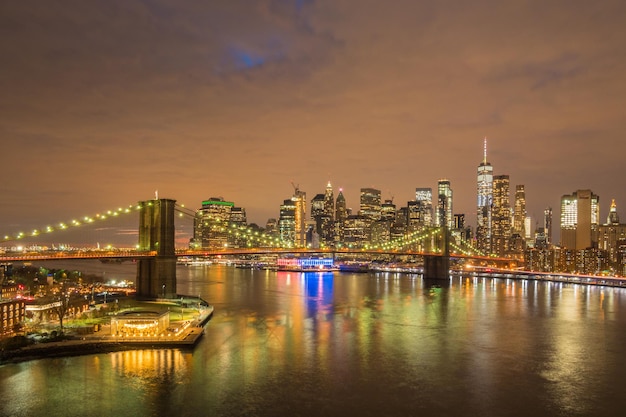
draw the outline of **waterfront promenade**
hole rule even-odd
[[[38,343],[17,349],[0,352],[0,363],[7,362],[17,362],[46,357],[53,357],[70,356],[126,350],[135,349],[164,348],[174,348],[189,349],[194,347],[204,333],[204,326],[211,319],[214,309],[212,305],[200,309],[198,315],[191,320],[183,320],[171,323],[182,328],[179,332],[155,337],[150,336],[122,337],[111,334],[109,325],[103,325],[99,332],[91,334],[78,336],[68,339],[44,343]]]

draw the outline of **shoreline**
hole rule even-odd
[[[157,337],[138,339],[123,339],[110,336],[84,337],[44,343],[39,343],[15,349],[0,352],[0,366],[7,364],[25,362],[40,359],[76,356],[132,350],[145,349],[180,349],[192,351],[204,333],[204,327],[213,316],[214,308],[211,306],[174,339],[165,337]]]

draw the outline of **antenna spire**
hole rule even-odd
[[[487,139],[488,138],[484,137],[484,163],[487,164]]]

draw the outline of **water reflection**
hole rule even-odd
[[[216,313],[194,353],[171,350],[146,350],[31,362],[0,367],[1,394],[5,399],[0,415],[353,415],[620,415],[626,401],[622,374],[626,371],[624,289],[575,286],[553,283],[458,276],[447,283],[429,281],[417,276],[393,274],[331,274],[259,271],[214,266],[179,269],[179,293],[198,294],[216,306]],[[29,394],[36,389],[37,399]]]

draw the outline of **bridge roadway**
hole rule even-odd
[[[288,254],[313,256],[326,254],[331,255],[384,255],[407,256],[441,256],[440,253],[399,250],[353,249],[308,249],[286,248],[248,248],[244,249],[230,248],[218,250],[179,250],[175,252],[175,257],[204,257],[254,255],[284,255]],[[4,255],[0,256],[0,262],[28,262],[38,260],[73,260],[96,259],[143,259],[155,257],[156,251],[136,251],[132,250],[118,251],[100,251],[79,250],[75,251],[47,251]],[[519,262],[515,259],[478,256],[451,253],[450,259],[465,259],[489,262],[500,265]]]
[[[626,278],[553,272],[542,272],[521,270],[509,263],[519,261],[514,259],[450,254],[451,259],[462,259],[483,262],[490,262],[491,266],[473,266],[462,269],[453,268],[453,274],[467,274],[478,277],[523,279],[613,286],[626,287]],[[264,248],[236,249],[231,249],[203,251],[180,250],[176,252],[176,257],[204,257],[245,255],[280,254],[318,255],[326,254],[351,254],[413,256],[436,255],[440,254],[412,251],[402,251],[363,249],[304,249]],[[155,251],[130,251],[55,251],[9,255],[0,256],[0,263],[11,262],[29,262],[39,260],[75,260],[98,259],[144,259],[157,256]],[[507,267],[503,268],[504,263]]]

